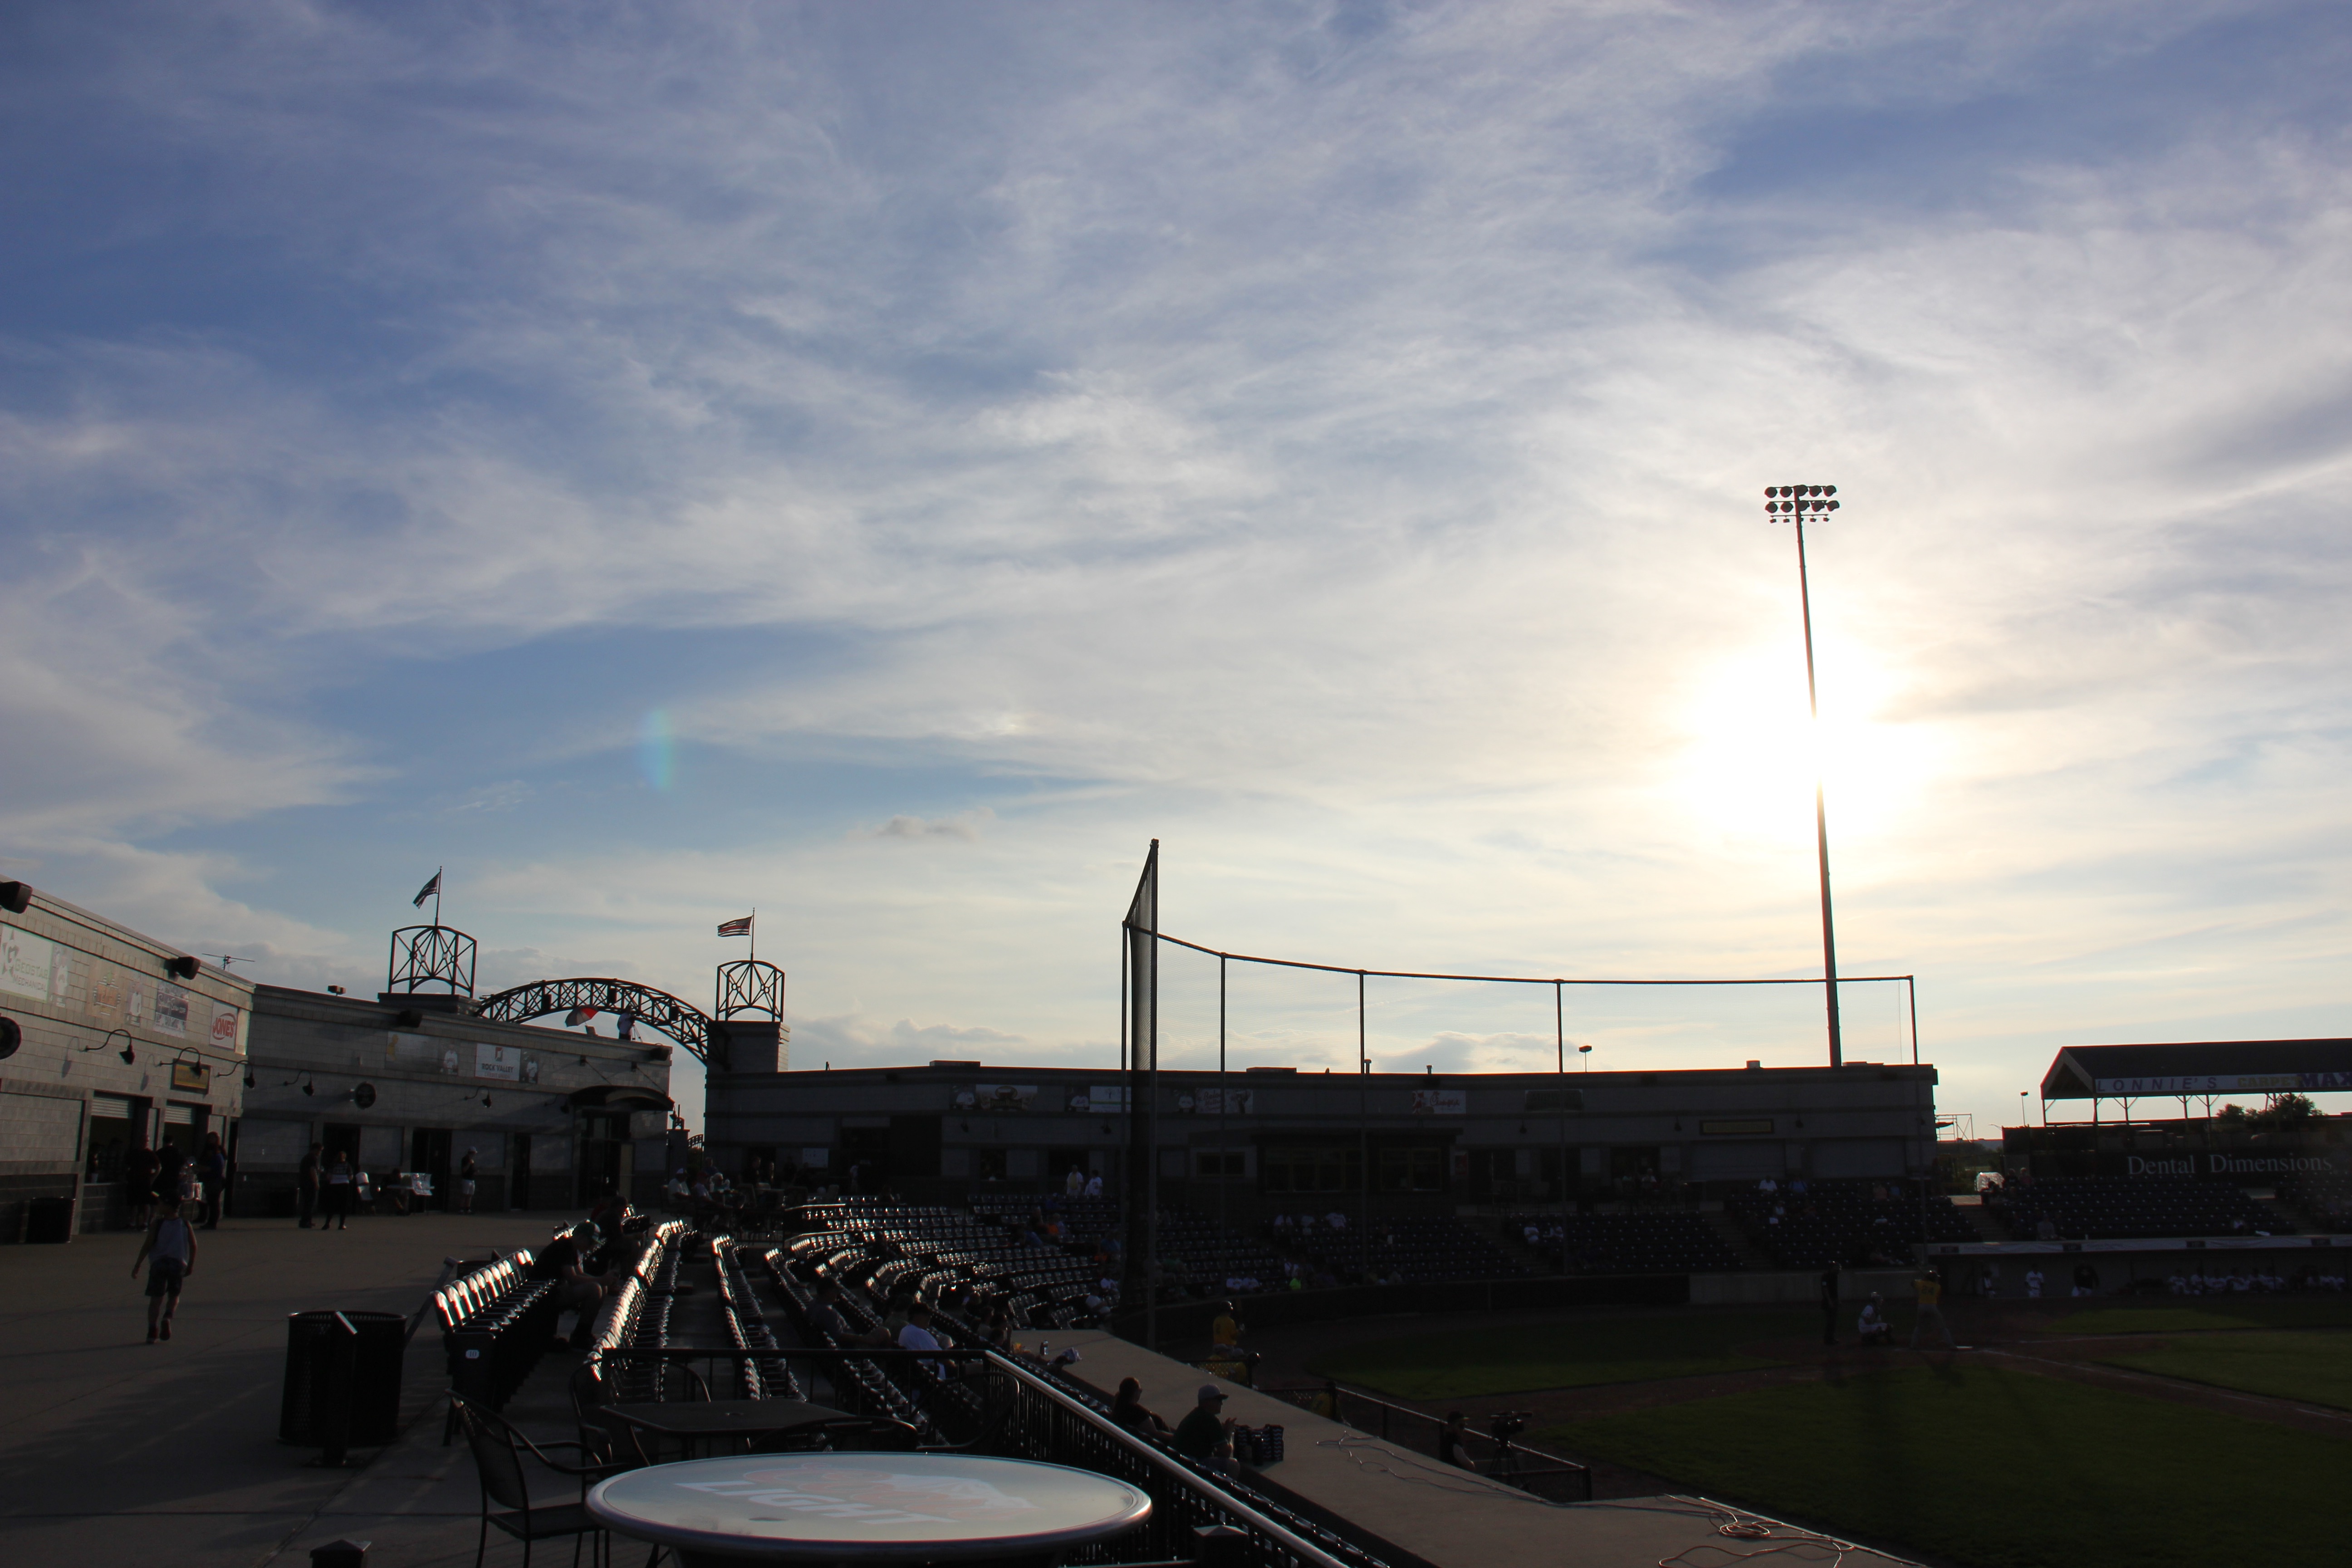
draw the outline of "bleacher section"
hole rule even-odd
[[[1268,1230],[1280,1246],[1293,1248],[1342,1279],[1400,1279],[1409,1281],[1445,1281],[1525,1276],[1529,1270],[1458,1219],[1450,1215],[1423,1215],[1374,1220],[1364,1229],[1333,1229],[1324,1223],[1310,1227],[1281,1226]]]
[[[1922,1194],[1903,1184],[1854,1180],[1820,1180],[1765,1192],[1737,1193],[1727,1200],[1727,1211],[1755,1245],[1785,1268],[1821,1268],[1833,1263],[1844,1267],[1902,1266],[1910,1263],[1919,1242],[1972,1242],[1982,1239],[1972,1225],[1941,1194]]]
[[[2142,1238],[2298,1234],[2298,1227],[2286,1216],[2265,1208],[2232,1183],[2186,1176],[2084,1176],[2044,1178],[1988,1195],[1988,1205],[2011,1236],[2021,1240],[2036,1239],[2045,1217],[2060,1238]]]
[[[1684,1211],[1561,1215],[1556,1212],[1508,1215],[1505,1225],[1515,1233],[1535,1232],[1534,1248],[1557,1263],[1565,1252],[1569,1266],[1578,1272],[1626,1274],[1728,1271],[1739,1269],[1743,1264],[1703,1215]]]
[[[2330,1173],[2298,1175],[2281,1179],[2276,1187],[2280,1199],[2294,1207],[2306,1224],[2323,1232],[2352,1231],[2352,1176]]]

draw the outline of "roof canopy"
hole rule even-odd
[[[2352,1038],[2326,1038],[2074,1047],[2060,1051],[2043,1078],[2040,1092],[2044,1100],[2296,1092],[2352,1091]]]

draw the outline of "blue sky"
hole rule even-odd
[[[1806,973],[1819,957],[1792,541],[1760,512],[1766,483],[1834,480],[1849,505],[1811,538],[1842,958],[1851,972],[1914,972],[1945,1106],[1994,1122],[2065,1042],[2347,1033],[2346,411],[2352,404],[2345,80],[2352,19],[2329,5],[16,5],[0,37],[0,868],[278,982],[372,989],[409,894],[439,864],[490,983],[614,972],[704,999],[718,921],[759,906],[762,952],[790,970],[795,1062],[1110,1060],[1118,917],[1147,840],[1165,841],[1169,929],[1230,948],[1375,966],[1656,977]],[[1786,991],[1584,996],[1568,1027],[1601,1068],[1819,1059],[1817,997]],[[1374,1057],[1466,1071],[1549,1059],[1549,997],[1375,990]],[[1352,990],[1260,975],[1234,986],[1234,1058],[1322,1066],[1353,1060]],[[1171,967],[1171,1054],[1213,1055],[1213,975]],[[1853,1055],[1905,1051],[1892,994],[1854,994]]]

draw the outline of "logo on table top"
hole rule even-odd
[[[1000,1521],[1035,1509],[1035,1505],[976,1479],[810,1467],[748,1471],[737,1481],[679,1483],[689,1489],[824,1517],[867,1523],[976,1523]]]

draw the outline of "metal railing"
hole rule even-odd
[[[674,1347],[602,1349],[593,1358],[617,1395],[635,1399],[747,1398],[746,1389],[777,1386],[786,1370],[810,1400],[851,1415],[902,1424],[923,1451],[978,1453],[1066,1465],[1113,1477],[1144,1490],[1154,1505],[1149,1521],[1125,1537],[1076,1551],[1067,1560],[1074,1564],[1136,1564],[1140,1560],[1214,1563],[1217,1568],[1389,1568],[1373,1552],[1252,1492],[1244,1478],[1223,1475],[1128,1433],[1077,1393],[1003,1354],[985,1349],[902,1350]]]
[[[1455,1435],[1471,1463],[1470,1472],[1497,1480],[1554,1503],[1592,1500],[1592,1475],[1588,1466],[1520,1443],[1511,1421],[1525,1418],[1506,1416],[1486,1433],[1466,1426]],[[1415,1453],[1442,1458],[1444,1421],[1425,1412],[1327,1382],[1264,1386],[1259,1391]]]

